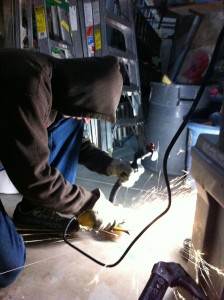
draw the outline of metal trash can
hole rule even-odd
[[[146,140],[154,142],[159,153],[159,157],[157,161],[152,161],[146,158],[143,162],[145,168],[155,172],[163,171],[163,159],[167,148],[183,121],[197,95],[200,86],[173,84],[166,85],[168,84],[153,82],[155,83],[151,83],[151,90],[149,100],[149,113],[145,128]],[[167,170],[168,174],[176,176],[183,175],[186,168],[187,131],[187,128],[185,127],[172,149],[168,161]],[[209,94],[211,88],[207,87],[202,96],[195,111],[196,112],[202,109],[207,108],[210,101]]]

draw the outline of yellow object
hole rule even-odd
[[[95,29],[94,34],[95,46],[95,50],[100,50],[102,49],[101,40],[101,34],[100,29]]]
[[[90,212],[88,211],[86,211],[84,212],[77,217],[77,221],[80,223],[78,224],[85,227],[89,227],[87,228],[92,229],[94,226],[94,222]],[[123,232],[129,234],[129,232],[128,230],[123,228],[119,226],[114,226],[116,227],[113,227],[112,231]]]
[[[61,23],[62,26],[69,32],[70,31],[69,26],[65,21],[66,20],[62,20]]]
[[[128,230],[123,228],[119,226],[115,226],[113,229],[113,231],[126,232],[124,233],[130,234]]]
[[[162,83],[168,84],[172,84],[172,82],[167,75],[164,75],[162,79]]]
[[[91,229],[94,227],[94,222],[92,217],[90,213],[91,212],[86,211],[84,212],[77,217],[77,220],[81,226],[83,226],[87,227]]]
[[[43,38],[47,37],[46,32],[47,29],[46,28],[45,14],[44,10],[44,6],[42,5],[38,6],[37,6],[35,10],[36,18],[37,31],[38,33],[39,38]]]

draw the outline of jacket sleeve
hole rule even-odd
[[[50,112],[51,106],[51,92],[50,81],[47,75],[39,75],[22,78],[17,78],[10,84],[9,80],[2,81],[0,85],[1,90],[0,93],[1,104],[0,117],[0,136],[1,142],[0,153],[0,157],[9,177],[19,192],[33,204],[53,209],[63,213],[74,214],[79,213],[87,208],[91,208],[95,203],[97,199],[97,192],[90,192],[77,185],[73,186],[63,178],[59,171],[53,168],[48,164],[49,152],[47,131],[44,124]]]
[[[111,162],[113,159],[109,154],[95,146],[88,138],[83,138],[82,141],[79,159],[79,163],[87,167],[89,170],[94,171],[100,174],[107,175],[106,171],[108,166]]]

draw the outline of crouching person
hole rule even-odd
[[[123,221],[123,217],[113,204],[109,202],[98,188],[89,191],[75,184],[77,164],[82,164],[92,171],[109,176],[119,176],[123,181],[128,180],[132,170],[129,164],[113,158],[83,137],[84,124],[90,119],[94,119],[115,122],[116,118],[116,110],[120,99],[123,82],[117,58],[110,56],[75,59],[59,59],[40,53],[18,49],[0,49],[0,56],[0,159],[10,179],[16,188],[23,197],[21,202],[17,204],[13,217],[13,224],[1,205],[0,234],[1,245],[0,250],[0,288],[9,285],[18,275],[25,260],[25,249],[21,238],[16,232],[14,225],[32,227],[48,230],[64,230],[72,214],[77,217],[85,211],[89,211],[93,217],[95,228],[112,228]],[[78,230],[79,224],[75,220],[71,228]],[[11,269],[15,271],[6,272]]]

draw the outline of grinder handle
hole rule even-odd
[[[153,273],[150,277],[146,285],[139,298],[139,300],[161,300],[163,299],[169,285],[165,279],[159,275],[155,273]]]
[[[122,185],[120,182],[120,179],[118,179],[115,183],[112,189],[109,197],[109,201],[112,203],[114,203],[116,198],[117,194],[119,191]],[[130,164],[133,169],[134,170],[135,170],[135,166],[132,162],[132,164]]]

